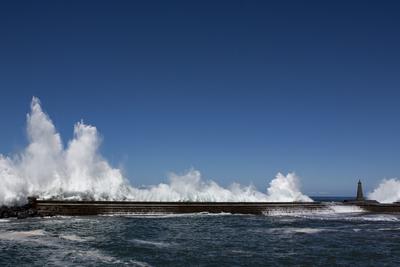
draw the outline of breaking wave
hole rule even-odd
[[[20,240],[22,241],[27,240],[33,237],[43,236],[46,235],[45,231],[40,229],[36,230],[26,231],[16,231],[4,232],[0,232],[0,240]]]
[[[132,187],[118,168],[114,168],[99,154],[100,138],[96,127],[79,122],[75,124],[73,138],[64,146],[61,138],[49,116],[42,110],[39,98],[33,97],[31,104],[31,111],[27,116],[27,132],[29,143],[25,150],[15,156],[5,156],[0,154],[0,205],[22,204],[26,201],[27,196],[35,195],[41,198],[110,200],[166,201],[283,201],[313,201],[308,197],[302,194],[299,189],[299,179],[294,173],[290,173],[286,176],[280,173],[271,181],[266,193],[259,192],[254,186],[243,186],[235,183],[227,188],[222,187],[212,180],[203,180],[199,171],[193,169],[182,175],[170,174],[168,184],[163,183],[143,189]]]
[[[155,241],[145,240],[137,239],[133,239],[129,241],[135,245],[147,247],[149,246],[151,247],[164,248],[176,245],[175,243],[171,243]]]
[[[292,209],[277,209],[271,210],[264,212],[264,215],[271,216],[301,216],[299,217],[308,216],[314,216],[319,217],[317,216],[332,215],[340,215],[353,214],[362,213],[366,211],[358,206],[353,205],[331,204],[327,204],[324,208],[312,210],[308,209],[290,210]]]
[[[384,179],[374,191],[368,194],[368,198],[371,199],[376,200],[382,203],[391,203],[395,202],[400,201],[400,180],[398,179],[393,178],[391,179]]]

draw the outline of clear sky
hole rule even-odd
[[[363,180],[369,192],[382,178],[400,177],[400,4],[396,1],[57,1],[1,1],[0,6],[0,153],[11,154],[19,151],[25,146],[25,118],[32,96],[40,97],[45,111],[50,115],[66,142],[71,138],[73,124],[80,119],[97,127],[104,138],[102,153],[115,166],[121,166],[134,185],[153,184],[163,181],[169,171],[182,172],[192,167],[200,170],[207,177],[225,185],[235,181],[244,184],[254,183],[262,192],[277,172],[295,171],[301,179],[306,194],[353,195],[358,177]]]

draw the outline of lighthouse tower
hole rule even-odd
[[[363,194],[362,185],[361,181],[359,179],[357,190],[357,194],[356,201],[365,201]]]

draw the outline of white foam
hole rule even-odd
[[[285,176],[279,172],[276,177],[270,183],[270,185],[267,191],[268,198],[267,201],[274,202],[290,202],[294,201],[307,202],[312,202],[312,199],[307,196],[303,195],[300,191],[299,180],[297,176],[293,173],[289,173],[289,174]]]
[[[331,205],[326,205],[326,207],[325,208],[315,209],[293,209],[287,208],[277,209],[271,210],[264,212],[264,215],[271,216],[292,216],[315,215],[330,215],[348,213],[358,213],[365,212],[363,209],[357,206],[349,205],[333,204],[329,204]]]
[[[167,218],[186,217],[196,217],[217,216],[242,216],[245,214],[235,214],[222,212],[220,213],[198,212],[199,213],[150,213],[144,212],[146,213],[120,213],[104,214],[99,216],[110,217],[118,217],[139,218]]]
[[[395,202],[400,201],[400,180],[395,178],[391,178],[393,179],[384,179],[374,191],[368,194],[368,198],[371,199],[376,200],[382,203],[391,203]]]
[[[69,235],[60,235],[60,238],[71,241],[81,242],[85,242],[89,240],[93,240],[93,238],[83,238],[73,234]]]
[[[400,228],[398,227],[394,227],[392,228],[379,228],[376,230],[381,231],[400,231]]]
[[[29,239],[33,237],[43,236],[46,234],[44,230],[38,229],[39,230],[23,231],[16,231],[4,232],[0,232],[0,239],[5,240],[25,240]]]
[[[77,251],[76,254],[77,255],[83,258],[88,258],[94,260],[96,260],[108,263],[120,263],[120,261],[115,258],[111,256],[105,255],[98,250],[89,250],[87,251]]]
[[[381,222],[379,221],[386,222],[396,222],[400,221],[398,217],[391,215],[371,215],[369,216],[364,216],[349,218],[349,220],[359,220],[375,222]]]
[[[324,231],[328,231],[328,229],[321,228],[317,228],[303,227],[305,228],[297,227],[284,227],[280,228],[271,228],[267,229],[267,232],[273,233],[276,232],[287,234],[316,234]]]
[[[289,233],[297,233],[310,234],[314,234],[319,233],[323,231],[325,231],[325,229],[317,228],[286,228],[284,231],[284,232]]]
[[[365,210],[358,206],[354,205],[347,205],[333,204],[329,206],[329,209],[333,211],[335,213],[358,213],[365,212]]]
[[[0,205],[4,204],[8,205],[25,202],[27,196],[36,195],[40,198],[114,200],[167,201],[225,201],[229,202],[236,201],[240,202],[257,201],[313,201],[300,192],[299,179],[293,172],[285,176],[279,172],[271,182],[266,194],[259,191],[253,186],[243,186],[235,183],[225,189],[212,180],[204,180],[199,171],[193,169],[181,175],[170,173],[168,184],[163,183],[143,189],[136,188],[130,185],[119,169],[113,167],[102,157],[98,151],[101,141],[96,127],[79,122],[75,124],[73,138],[64,146],[61,137],[50,118],[42,109],[39,99],[34,97],[31,103],[31,111],[27,116],[27,130],[29,145],[20,154],[9,156],[0,155],[0,179],[2,183],[0,190]]]
[[[133,239],[129,241],[135,244],[147,246],[154,246],[160,248],[170,247],[172,245],[176,245],[172,243],[169,243],[161,242],[146,240],[137,239]]]

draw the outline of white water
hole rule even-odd
[[[252,186],[242,186],[235,183],[227,188],[222,187],[212,180],[203,180],[199,171],[191,170],[181,176],[173,173],[169,176],[169,184],[161,184],[142,189],[132,187],[119,169],[112,167],[98,152],[100,141],[97,129],[93,126],[79,122],[74,125],[74,136],[64,148],[61,138],[49,116],[42,111],[40,100],[34,97],[31,103],[31,112],[27,116],[27,132],[30,144],[20,154],[9,156],[0,155],[0,205],[8,205],[25,202],[27,196],[36,195],[43,198],[114,200],[172,201],[313,201],[300,192],[298,178],[294,173],[290,173],[286,176],[280,173],[271,181],[266,193],[259,192]]]
[[[382,203],[392,203],[398,201],[400,201],[400,180],[398,179],[392,178],[394,179],[384,179],[376,189],[372,192],[368,194],[368,198],[371,199],[376,200]]]
[[[318,209],[314,210],[306,209],[293,210],[289,209],[277,209],[268,211],[263,214],[270,216],[293,216],[306,217],[310,216],[312,217],[321,218],[325,216],[351,214],[362,213],[366,211],[357,206],[353,205],[346,205],[331,203],[333,204],[327,204],[325,208]]]
[[[33,237],[43,236],[46,234],[44,230],[38,229],[39,230],[25,231],[16,231],[4,232],[0,232],[0,240],[25,240],[29,239]]]

